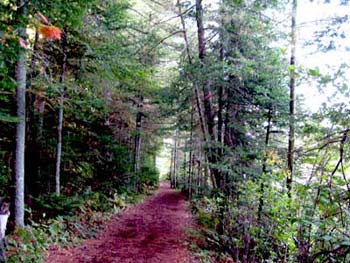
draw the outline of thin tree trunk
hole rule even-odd
[[[202,157],[201,152],[199,152],[198,157],[198,167],[196,179],[196,194],[199,194],[199,190],[201,186],[201,182],[202,170]]]
[[[32,192],[30,190],[35,188],[35,182],[33,179],[33,175],[37,174],[37,168],[40,162],[39,154],[40,150],[38,143],[37,131],[34,124],[35,122],[35,94],[32,89],[32,83],[36,69],[36,64],[38,53],[38,45],[39,35],[38,30],[36,30],[34,40],[34,42],[30,64],[27,80],[26,105],[26,136],[25,169],[26,173],[25,180],[25,192]],[[27,198],[29,203],[32,197],[28,196]]]
[[[187,166],[187,155],[185,150],[183,153],[183,180],[184,178],[183,183],[183,185],[186,186],[186,182]]]
[[[205,122],[207,127],[208,135],[208,140],[206,144],[206,153],[208,157],[210,172],[215,178],[216,182],[216,186],[219,187],[223,184],[221,176],[216,166],[218,160],[217,159],[215,148],[212,144],[216,142],[215,129],[214,130],[215,124],[213,110],[212,99],[213,93],[212,95],[210,84],[210,80],[206,79],[203,84],[203,94],[204,92],[203,101],[204,108]],[[196,17],[197,25],[198,47],[198,57],[201,63],[202,69],[204,68],[205,64],[206,51],[205,34],[203,19],[203,11],[202,0],[196,0]]]
[[[264,178],[261,178],[260,187],[259,207],[258,208],[258,220],[260,223],[262,214],[264,203],[264,197],[265,185]],[[268,114],[268,123],[266,128],[265,145],[265,150],[266,151],[269,144],[271,127],[272,123],[272,111],[273,110],[269,109]],[[263,175],[266,175],[267,171],[266,160],[267,162],[267,153],[265,152],[264,155],[263,165],[262,170]]]
[[[44,95],[43,95],[39,93],[36,98],[37,109],[38,113],[38,142],[40,148],[39,151],[38,177],[41,178],[42,168],[42,162],[43,150],[42,152],[43,145],[43,141],[44,119],[44,115],[46,103]],[[49,65],[49,61],[47,57],[48,49],[48,43],[47,41],[43,43],[42,56],[42,67],[43,73],[48,83],[52,83],[50,76]],[[52,194],[51,193],[52,184],[51,182],[52,176],[53,175],[49,174],[47,179],[48,182],[47,187],[48,193]],[[45,94],[44,90],[42,94]]]
[[[189,63],[190,64],[192,64],[193,63],[191,54],[190,50],[190,46],[189,44],[187,32],[185,20],[183,16],[181,5],[179,0],[177,0],[177,4],[179,11],[179,15],[181,22],[183,33],[183,35],[185,43],[186,52]]]
[[[217,158],[216,163],[218,160],[221,162],[223,158],[223,154],[224,138],[223,136],[224,132],[224,117],[223,113],[225,104],[224,101],[224,84],[222,83],[219,85],[218,92],[218,141],[217,139],[219,145],[216,149]],[[224,177],[221,170],[217,169],[215,176],[215,180],[217,185],[223,193],[227,187],[226,176]],[[219,234],[223,234],[225,230],[224,223],[225,214],[224,216],[225,207],[222,205],[219,210],[219,223],[217,227],[217,231]],[[220,56],[219,58],[222,64],[224,60],[224,38],[222,32],[220,35]],[[222,82],[224,82],[224,76],[222,76]]]
[[[202,0],[196,0],[196,18],[197,26],[198,46],[198,56],[201,61],[205,58],[205,34],[203,22],[203,13]]]
[[[64,98],[64,94],[65,93],[61,92],[59,106],[58,125],[58,129],[57,150],[56,165],[55,184],[55,191],[57,195],[60,195],[60,169],[62,153],[62,138],[63,118],[63,110]]]
[[[206,124],[204,118],[204,113],[202,104],[201,93],[195,78],[191,75],[189,75],[189,76],[192,81],[193,86],[194,88],[194,92],[196,103],[197,108],[200,122],[201,130],[202,131],[205,142],[207,142],[208,133],[207,130]],[[180,1],[178,0],[177,5],[179,9],[179,15],[181,22],[183,32],[184,42],[185,40],[186,53],[188,61],[188,62],[191,66],[193,63],[193,59],[190,51],[190,47],[187,34],[187,30],[185,21],[182,12]]]
[[[139,172],[140,170],[141,151],[141,135],[140,135],[142,128],[142,116],[140,112],[137,113],[136,131],[137,129],[136,133],[137,133],[135,137],[135,152],[134,165],[134,169],[135,173]]]
[[[64,88],[60,91],[59,108],[58,121],[57,148],[56,163],[55,184],[55,191],[57,195],[60,195],[60,171],[62,155],[62,137],[64,106],[64,97],[65,93]],[[62,46],[63,58],[61,68],[61,72],[60,83],[64,85],[65,79],[65,78],[67,59],[66,47],[67,45],[67,32],[65,29],[62,35],[62,39],[61,46]]]
[[[291,192],[293,180],[294,170],[294,161],[295,139],[295,93],[296,73],[295,75],[296,45],[297,40],[296,37],[296,30],[297,30],[296,26],[297,4],[297,0],[293,0],[292,5],[292,18],[291,33],[292,37],[291,42],[291,47],[290,70],[290,79],[289,88],[290,92],[289,113],[289,129],[288,152],[288,157],[287,155],[288,163],[288,175],[286,183],[287,187],[288,195],[291,196]]]
[[[196,16],[197,24],[198,46],[198,57],[202,64],[202,68],[206,62],[204,60],[206,55],[205,42],[205,34],[203,20],[203,13],[202,0],[196,0]],[[203,86],[204,100],[204,110],[209,137],[208,139],[215,140],[214,131],[214,120],[212,110],[212,105],[211,98],[212,96],[210,88],[209,81],[205,80]]]
[[[187,182],[188,188],[187,186],[188,194],[189,198],[191,199],[192,195],[192,164],[189,163],[187,173]],[[188,156],[188,162],[192,162],[192,151]]]
[[[173,174],[174,158],[174,149],[171,150],[170,165],[170,187],[173,188]]]
[[[15,76],[17,83],[16,102],[17,100],[17,112],[18,122],[16,128],[16,151],[15,174],[15,179],[16,183],[15,190],[15,222],[16,226],[23,227],[24,225],[24,191],[25,161],[25,141],[26,119],[26,53],[23,49],[20,54],[16,65]],[[20,16],[25,17],[27,14],[26,5],[24,0],[18,0],[17,5]],[[19,31],[19,35],[24,37],[26,33],[25,32],[25,28],[21,27]]]
[[[174,146],[173,163],[173,187],[176,188],[177,186],[177,167],[178,151],[177,147],[178,141],[178,131],[176,131],[174,141]]]
[[[208,142],[208,133],[206,123],[205,124],[203,109],[201,97],[203,97],[200,95],[201,93],[196,82],[194,80],[195,95],[197,108],[200,122],[201,130],[203,135],[204,141],[207,146]]]
[[[191,111],[191,115],[190,132],[190,146],[189,157],[188,174],[188,191],[189,197],[191,200],[192,196],[192,159],[193,161],[192,157],[193,139],[193,127],[194,111],[193,106],[192,104]]]
[[[42,142],[43,136],[44,119],[45,105],[45,99],[42,97],[40,97],[36,99],[38,104],[38,115],[39,113],[38,120],[38,138],[37,138],[39,142]]]
[[[218,139],[217,137],[218,144],[216,153],[217,157],[217,160],[222,163],[224,154],[224,147],[223,149],[224,143],[223,137],[224,131],[224,118],[223,114],[224,108],[224,96],[225,92],[224,85],[224,70],[222,70],[222,83],[219,85],[218,92]],[[220,62],[223,63],[224,61],[224,38],[222,32],[220,35],[221,40],[220,41]],[[220,177],[223,181],[221,186],[222,190],[227,187],[226,186],[226,182],[224,180],[222,169],[218,169],[217,174],[218,172],[218,177]]]
[[[189,75],[189,76],[192,81],[192,82],[194,89],[194,93],[199,119],[201,130],[203,135],[204,143],[207,147],[208,155],[211,156],[211,149],[209,146],[210,134],[209,136],[207,124],[204,117],[205,113],[205,110],[203,110],[203,101],[202,97],[203,97],[199,88],[198,85],[196,78],[190,74]],[[189,64],[191,65],[193,64],[193,60],[190,51],[190,47],[188,39],[186,26],[184,18],[182,12],[180,2],[181,1],[177,0],[177,4],[179,8],[179,18],[180,16],[182,26],[184,39],[185,43],[187,56]],[[201,48],[198,48],[203,51],[199,53],[203,55],[205,50],[205,46],[204,42],[205,41],[201,41],[202,45],[204,44]],[[212,181],[213,188],[216,188],[217,186],[216,182]],[[202,27],[202,31],[201,37],[205,38],[204,37],[204,27]],[[209,171],[211,177],[213,176],[210,170]],[[200,7],[201,5],[201,0],[200,2]]]
[[[212,112],[211,99],[211,95],[208,82],[206,82],[204,91],[205,95],[202,95],[195,77],[190,74],[188,75],[192,81],[194,89],[194,93],[199,117],[200,125],[203,136],[204,141],[206,148],[209,163],[215,163],[215,158],[213,154],[212,155],[212,150],[209,144],[210,139],[215,140],[214,127],[214,120]],[[198,27],[199,57],[203,62],[205,55],[205,43],[204,34],[203,17],[202,0],[196,0],[197,23]],[[179,0],[178,0],[177,4],[179,8],[179,16],[181,20],[188,61],[191,66],[193,63],[188,40],[186,26],[184,18],[182,13],[181,6]],[[211,178],[217,169],[209,169],[210,174]],[[215,188],[219,185],[213,181],[213,187]],[[217,179],[217,176],[213,176]]]
[[[137,173],[140,171],[141,151],[142,137],[141,139],[142,125],[142,120],[143,114],[141,110],[143,107],[143,98],[144,97],[140,96],[140,101],[137,107],[139,109],[136,116],[136,129],[135,142],[135,146],[134,153],[135,151],[134,160],[134,172]]]

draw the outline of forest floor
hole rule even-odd
[[[162,182],[158,190],[155,195],[148,198],[143,202],[129,208],[106,224],[104,230],[99,233],[96,238],[87,240],[81,245],[75,248],[69,249],[65,249],[51,250],[46,260],[47,263],[110,263],[114,262],[125,263],[193,263],[197,262],[190,253],[189,248],[189,243],[188,230],[192,228],[194,224],[192,215],[188,210],[188,204],[184,196],[180,193],[170,188],[168,183]]]

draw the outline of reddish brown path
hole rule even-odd
[[[191,214],[187,210],[187,204],[183,195],[171,189],[167,183],[161,183],[160,187],[155,196],[150,197],[141,204],[131,207],[122,214],[111,221],[106,227],[104,231],[100,233],[96,239],[87,240],[84,244],[74,249],[53,251],[46,260],[46,263],[127,263],[195,263],[196,261],[191,257],[187,246],[184,244],[187,239],[186,230],[193,225]]]

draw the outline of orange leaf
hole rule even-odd
[[[56,39],[60,40],[61,38],[62,30],[55,26],[53,26],[39,25],[39,27],[38,29],[40,34],[46,39],[51,40]]]

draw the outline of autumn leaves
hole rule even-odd
[[[42,37],[46,40],[55,40],[55,39],[59,40],[61,39],[62,31],[61,29],[51,24],[47,18],[42,14],[39,12],[34,16],[35,18],[35,23],[38,31]],[[19,45],[23,48],[27,48],[28,42],[20,36],[18,36]]]
[[[53,25],[50,25],[50,23],[48,19],[43,15],[40,12],[35,16],[37,21],[38,31],[46,40],[52,40],[56,39],[60,40],[62,32],[61,29]]]

